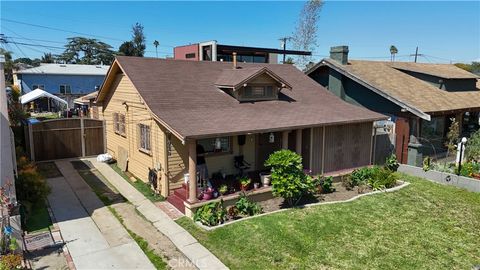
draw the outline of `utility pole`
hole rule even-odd
[[[423,56],[423,54],[419,54],[418,51],[418,45],[416,48],[415,54],[410,54],[410,56],[414,56],[415,58],[414,57],[414,62],[417,63],[417,60],[418,56]]]
[[[286,58],[286,54],[285,54],[287,42],[288,41],[292,40],[292,37],[283,37],[279,39],[282,43],[281,42],[284,53],[283,56],[283,62],[281,63],[285,64]]]
[[[156,53],[156,58],[158,58],[158,50],[157,49],[159,45],[159,43],[156,39],[153,43],[154,47],[155,45]]]

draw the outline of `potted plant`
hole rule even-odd
[[[213,192],[214,190],[210,187],[209,187],[204,191],[203,196],[203,200],[209,200],[213,198]]]
[[[222,196],[227,194],[228,193],[228,189],[227,185],[223,184],[222,184],[219,189],[219,192]]]
[[[240,180],[240,186],[242,191],[246,191],[248,189],[248,185],[251,183],[251,179],[247,177],[241,177]]]
[[[271,180],[271,176],[270,172],[262,172],[258,175],[260,175],[261,182],[262,182],[264,187],[266,187],[270,185]]]

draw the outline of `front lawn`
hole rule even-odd
[[[177,221],[230,268],[235,269],[301,269],[305,268],[314,269],[445,269],[468,269],[480,264],[480,194],[468,192],[454,187],[444,186],[414,177],[401,176],[412,184],[396,192],[367,196],[349,203],[318,206],[306,209],[296,209],[243,221],[207,232],[199,228],[189,218],[182,218]]]

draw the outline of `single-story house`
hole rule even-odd
[[[465,136],[478,129],[479,125],[480,99],[480,85],[478,81],[478,76],[450,64],[429,64],[425,63],[370,61],[348,59],[348,46],[331,47],[330,57],[322,60],[305,73],[333,93],[348,102],[389,116],[393,122],[396,135],[395,142],[395,149],[398,160],[404,163],[419,165],[422,160],[422,155],[436,155],[441,156],[445,149],[444,143],[453,117],[460,124],[461,134]]]
[[[282,149],[290,149],[302,155],[304,167],[316,174],[329,174],[371,164],[372,126],[374,121],[386,118],[382,115],[363,108],[346,103],[325,89],[292,65],[270,64],[264,63],[210,62],[129,57],[117,57],[109,70],[96,100],[99,110],[100,118],[106,121],[107,150],[115,158],[128,161],[127,170],[142,180],[148,180],[179,209],[189,215],[203,202],[198,202],[197,182],[191,176],[197,176],[197,148],[201,147],[208,171],[208,178],[223,177],[247,173],[253,177],[265,169],[264,162],[272,152]]]
[[[75,99],[74,102],[75,108],[76,108],[80,109],[83,113],[85,115],[89,117],[94,119],[98,119],[98,109],[95,103],[95,101],[98,95],[98,90],[93,92]]]

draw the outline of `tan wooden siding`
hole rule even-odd
[[[188,170],[188,154],[186,145],[184,145],[176,138],[172,136],[172,142],[171,153],[168,159],[170,183],[170,190],[171,190],[181,187],[184,175]],[[236,136],[231,137],[232,143],[232,153],[209,156],[206,157],[206,162],[210,177],[215,172],[221,171],[227,174],[234,174],[238,172],[234,166],[234,156],[239,155],[240,153],[240,147],[238,144],[238,137]],[[245,145],[243,147],[243,153],[245,161],[246,161],[252,165],[250,170],[254,170],[256,166],[255,149],[256,142],[255,139],[255,135],[246,135]]]
[[[354,168],[369,165],[370,163],[372,128],[372,123],[364,123],[334,126],[327,126],[325,132],[325,150],[324,173]]]
[[[118,74],[112,86],[112,90],[104,103],[104,109],[101,117],[106,120],[107,150],[113,157],[117,158],[118,148],[122,147],[128,151],[128,171],[147,183],[149,168],[153,168],[164,169],[164,133],[160,126],[152,117],[151,113],[145,105],[140,96],[128,78],[122,74]],[[151,126],[151,153],[146,153],[139,151],[139,141],[137,127],[139,123]],[[125,115],[125,120],[126,124],[125,131],[125,137],[114,132],[113,121],[113,113],[120,113]]]

